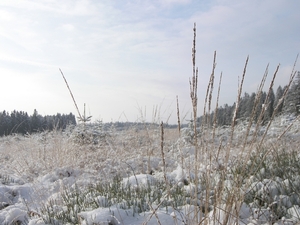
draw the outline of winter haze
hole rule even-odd
[[[191,102],[189,92],[189,79],[192,75],[191,53],[193,34],[193,23],[197,23],[197,57],[196,62],[199,69],[199,110],[203,105],[208,79],[212,70],[213,54],[217,50],[216,85],[223,71],[220,104],[231,104],[235,101],[239,77],[241,77],[246,57],[250,57],[243,91],[252,92],[256,90],[267,65],[270,62],[268,82],[279,63],[281,64],[274,92],[279,85],[287,84],[295,59],[300,50],[300,1],[294,0],[249,0],[243,1],[237,0],[225,1],[211,0],[146,0],[140,1],[118,0],[114,1],[106,0],[99,1],[91,0],[47,0],[43,1],[33,0],[2,0],[0,4],[0,72],[1,79],[0,90],[1,111],[23,110],[31,114],[35,108],[40,114],[73,113],[77,115],[73,102],[60,73],[59,68],[63,71],[81,111],[85,102],[87,114],[92,115],[94,120],[101,119],[105,122],[116,121],[136,121],[143,117],[151,122],[153,115],[153,108],[157,107],[160,113],[160,120],[166,121],[170,117],[169,123],[176,123],[176,98],[178,94],[181,114],[190,117]],[[299,70],[299,62],[295,69]]]

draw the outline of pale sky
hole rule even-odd
[[[213,55],[217,50],[216,84],[214,92],[216,100],[217,82],[222,71],[223,77],[219,104],[232,104],[236,100],[238,81],[242,74],[246,57],[250,56],[243,92],[255,92],[269,62],[269,77],[273,75],[277,65],[281,64],[274,92],[278,86],[287,84],[296,57],[300,50],[300,0],[135,0],[0,0],[0,7],[0,111],[25,111],[32,115],[34,108],[42,115],[52,115],[58,113],[71,113],[77,115],[72,99],[59,71],[62,69],[82,113],[86,102],[86,112],[95,120],[104,120],[102,122],[154,120],[176,123],[176,98],[178,94],[181,118],[190,119],[191,103],[189,89],[189,80],[192,75],[192,66],[191,53],[194,21],[197,26],[197,54],[196,63],[199,69],[198,99],[200,116],[202,113],[207,83],[212,69]],[[155,115],[153,111],[157,107],[159,115]],[[295,68],[299,71],[299,62]],[[265,86],[269,86],[270,79]]]

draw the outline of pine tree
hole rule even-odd
[[[10,134],[12,128],[11,123],[11,118],[9,114],[10,113],[8,113],[4,110],[1,114],[0,122],[1,128],[1,136]]]
[[[275,97],[274,106],[274,108],[277,107],[278,104],[280,100],[283,96],[284,91],[282,87],[280,85],[277,89]],[[278,107],[277,111],[276,112],[276,116],[280,115],[282,113],[283,105],[283,101]]]
[[[247,107],[247,106],[250,100],[250,96],[249,94],[245,92],[243,97],[241,99],[238,111],[237,118],[240,119],[244,119],[248,117],[249,117],[250,112],[249,114]]]
[[[31,117],[31,132],[36,132],[40,130],[41,130],[41,117],[42,119],[41,114],[40,116],[35,108],[34,111],[34,112],[32,116]]]
[[[247,109],[248,117],[249,117],[251,116],[254,109],[254,105],[256,97],[256,93],[253,92],[251,95],[247,105]]]
[[[300,72],[298,72],[289,90],[288,91],[286,100],[284,106],[285,112],[289,114],[293,114],[297,115],[300,114]]]
[[[264,122],[268,122],[272,117],[274,110],[275,95],[273,89],[274,88],[271,88],[268,99],[266,105],[267,108],[266,109],[264,118]]]
[[[225,125],[225,111],[223,107],[221,106],[218,108],[217,121],[218,126],[222,126]]]

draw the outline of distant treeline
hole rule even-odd
[[[268,92],[255,93],[249,94],[245,92],[243,96],[241,97],[239,107],[237,111],[237,120],[246,120],[252,116],[255,122],[257,122],[262,111],[263,107],[265,107],[265,111],[264,115],[262,119],[262,123],[268,122],[271,118],[277,105],[278,105],[275,116],[282,115],[280,114],[299,115],[300,113],[300,72],[298,72],[293,82],[290,87],[287,91],[287,94],[283,101],[282,97],[288,87],[286,86],[283,87],[279,86],[276,91],[276,93],[271,89],[268,96]],[[205,121],[211,123],[209,124],[213,124],[214,116],[216,111],[216,122],[218,126],[231,125],[234,111],[236,107],[236,102],[232,105],[226,104],[220,107],[216,110],[206,117],[210,121]],[[205,118],[202,116],[198,118],[198,122],[203,123]],[[252,114],[254,108],[257,110]],[[255,104],[256,100],[257,102],[256,107]],[[282,101],[278,106],[281,99]]]
[[[103,129],[106,131],[111,129],[112,128],[113,128],[120,131],[121,130],[125,130],[129,128],[134,128],[137,130],[142,130],[146,128],[146,127],[148,128],[152,126],[154,127],[158,127],[161,125],[157,123],[141,122],[120,122],[119,121],[115,122],[103,123]],[[166,124],[168,123],[164,124],[164,128],[177,128],[177,124]],[[181,127],[185,127],[188,125],[186,124],[182,124]]]
[[[55,115],[50,115],[42,116],[38,114],[36,109],[31,116],[26,112],[13,110],[15,111],[9,112],[4,111],[0,113],[0,136],[7,135],[14,133],[26,134],[27,133],[32,133],[40,131],[58,129],[65,129],[67,125],[72,124],[76,125],[76,121],[75,116],[71,113],[67,115],[58,113]]]

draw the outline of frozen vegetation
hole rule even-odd
[[[193,129],[189,128],[182,129],[180,136],[178,129],[163,129],[163,137],[161,127],[156,124],[148,124],[143,127],[130,127],[117,131],[113,126],[104,132],[98,125],[80,125],[61,131],[45,132],[26,136],[14,135],[0,138],[0,224],[11,225],[80,224],[84,225],[117,224],[160,224],[165,225],[176,224],[297,224],[300,220],[300,187],[299,122],[296,118],[277,117],[269,128],[242,123],[235,125],[232,141],[230,137],[233,127],[207,128],[200,130],[197,150],[193,142]],[[260,144],[263,137],[264,141]]]
[[[102,123],[91,124],[87,123],[91,117],[81,116],[78,109],[80,124],[64,129],[26,135],[15,135],[3,136],[0,140],[0,225],[60,225],[64,224],[93,225],[151,225],[158,224],[162,225],[229,224],[285,225],[300,224],[300,188],[299,117],[282,116],[282,114],[299,114],[300,72],[293,83],[296,73],[294,65],[289,84],[283,88],[278,89],[276,96],[273,91],[273,85],[279,66],[277,67],[267,92],[263,92],[267,72],[263,77],[256,94],[241,96],[244,79],[249,57],[246,61],[242,78],[239,84],[237,100],[234,105],[212,109],[212,98],[214,86],[216,52],[214,56],[213,69],[207,89],[203,117],[197,117],[198,101],[197,91],[198,73],[195,63],[196,51],[196,25],[194,25],[194,35],[192,53],[193,75],[190,81],[190,92],[193,111],[190,126],[182,129],[166,127],[163,123],[148,123],[129,126],[122,129],[112,126],[103,128]],[[179,107],[177,103],[178,120],[180,125]],[[219,86],[216,103],[219,98]],[[70,92],[66,79],[61,71]]]

